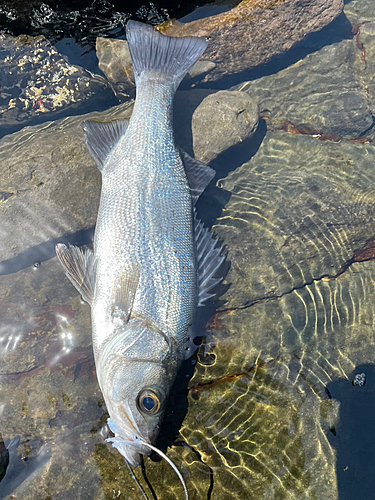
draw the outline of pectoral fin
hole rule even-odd
[[[128,323],[132,310],[137,289],[139,284],[140,274],[140,267],[138,263],[135,263],[132,267],[125,270],[120,274],[115,283],[112,295],[112,308],[111,312],[112,316],[112,321],[118,326]]]
[[[56,244],[56,253],[59,260],[65,270],[65,273],[75,287],[85,300],[91,305],[94,297],[95,277],[96,262],[92,251],[88,249],[84,249],[74,246],[67,247],[65,244]]]

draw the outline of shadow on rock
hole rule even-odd
[[[264,120],[260,118],[258,127],[254,135],[249,139],[231,147],[222,153],[210,163],[210,166],[216,170],[216,175],[213,181],[202,194],[198,201],[196,206],[199,219],[203,222],[205,226],[211,227],[213,223],[221,214],[223,208],[228,202],[230,198],[230,193],[217,185],[218,179],[224,178],[231,172],[250,160],[257,152],[267,132],[267,126]]]
[[[26,480],[36,476],[38,472],[48,463],[51,457],[51,451],[49,446],[47,445],[41,448],[36,456],[27,459],[23,459],[17,454],[17,450],[20,440],[18,437],[7,443],[3,443],[6,449],[5,453],[1,452],[1,461],[3,462],[0,466],[6,465],[5,468],[5,473],[0,482],[0,499],[3,499],[12,493]]]
[[[337,463],[336,468],[337,472],[339,500],[366,499],[373,498],[375,487],[375,477],[373,473],[373,461],[375,454],[375,433],[373,417],[375,410],[375,365],[361,365],[355,369],[348,380],[340,379],[329,384],[327,389],[332,397],[340,402],[339,424],[329,437],[330,442],[336,450],[337,456]]]
[[[94,234],[94,227],[89,228],[89,229],[78,231],[72,234],[64,235],[32,247],[20,253],[14,257],[0,262],[0,275],[9,275],[28,268],[34,265],[36,269],[40,264],[55,257],[56,255],[55,247],[57,243],[61,243],[79,246],[85,245],[89,245],[92,243]]]
[[[273,56],[268,62],[237,74],[227,76],[223,76],[220,80],[214,82],[198,83],[199,88],[208,88],[217,90],[229,88],[244,82],[253,80],[276,73],[294,64],[308,55],[312,53],[317,52],[324,47],[344,40],[353,38],[352,27],[348,19],[344,13],[341,13],[336,19],[319,31],[309,34],[292,48],[284,53]]]

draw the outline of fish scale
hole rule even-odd
[[[131,267],[134,260],[142,266],[139,284],[133,307],[133,312],[151,320],[163,331],[174,336],[181,346],[186,342],[187,326],[192,323],[197,293],[197,269],[192,222],[192,205],[188,182],[178,151],[174,145],[172,127],[172,92],[158,82],[149,82],[147,77],[139,84],[136,104],[126,135],[119,143],[110,157],[103,173],[103,185],[94,243],[95,252],[103,256],[98,263],[96,275],[96,285],[99,292],[92,305],[93,315],[109,307],[113,283],[124,268]],[[93,336],[96,355],[100,355],[100,349],[109,332],[98,329]],[[153,123],[160,123],[156,128]]]
[[[137,88],[136,101],[130,122],[84,122],[86,143],[102,174],[102,188],[94,242],[94,251],[58,244],[56,251],[68,277],[91,306],[92,331],[97,377],[109,412],[108,426],[115,436],[107,439],[123,455],[128,466],[140,466],[142,456],[155,451],[171,464],[183,484],[186,498],[187,490],[181,474],[167,456],[153,445],[158,434],[169,394],[181,362],[194,353],[194,322],[197,308],[212,295],[211,290],[221,279],[214,276],[225,258],[216,240],[195,217],[195,202],[216,173],[177,148],[174,141],[172,118],[173,97],[182,79],[206,48],[207,40],[191,37],[175,38],[165,37],[149,26],[129,20],[127,28],[127,37]]]

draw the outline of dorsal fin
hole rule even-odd
[[[135,263],[132,267],[125,270],[119,275],[115,282],[112,297],[112,308],[111,310],[112,320],[116,326],[121,326],[126,324],[129,320],[132,311],[134,300],[138,286],[140,277],[140,267],[138,263]]]
[[[101,122],[89,120],[82,123],[82,125],[86,138],[86,145],[91,155],[97,164],[100,171],[102,172],[107,159],[110,154],[127,128],[128,124],[128,120],[118,120],[110,122]]]
[[[180,150],[180,155],[183,163],[190,188],[191,194],[193,201],[194,206],[199,197],[214,177],[216,174],[215,170],[210,167],[191,157],[191,156],[181,149]]]
[[[91,305],[94,297],[95,277],[96,261],[93,252],[88,249],[84,249],[74,246],[67,247],[65,244],[56,244],[56,253],[59,260],[65,270],[65,273],[69,279],[81,295],[83,299]]]
[[[199,288],[198,295],[198,306],[202,306],[205,301],[215,295],[208,292],[222,281],[223,277],[218,278],[214,278],[214,276],[222,264],[225,259],[225,255],[223,255],[223,248],[220,246],[216,247],[218,241],[208,229],[203,226],[202,222],[195,218],[195,233],[198,264],[198,284]]]

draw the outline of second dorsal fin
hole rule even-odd
[[[181,149],[180,150],[180,154],[187,178],[189,183],[191,195],[193,200],[193,204],[194,206],[199,197],[214,177],[216,174],[215,170],[210,167],[191,157],[191,156]]]
[[[100,171],[103,172],[104,166],[108,157],[118,142],[121,137],[126,131],[128,124],[128,120],[118,120],[110,122],[101,122],[89,120],[82,123],[82,125],[86,138],[86,145],[91,155],[97,164]]]

